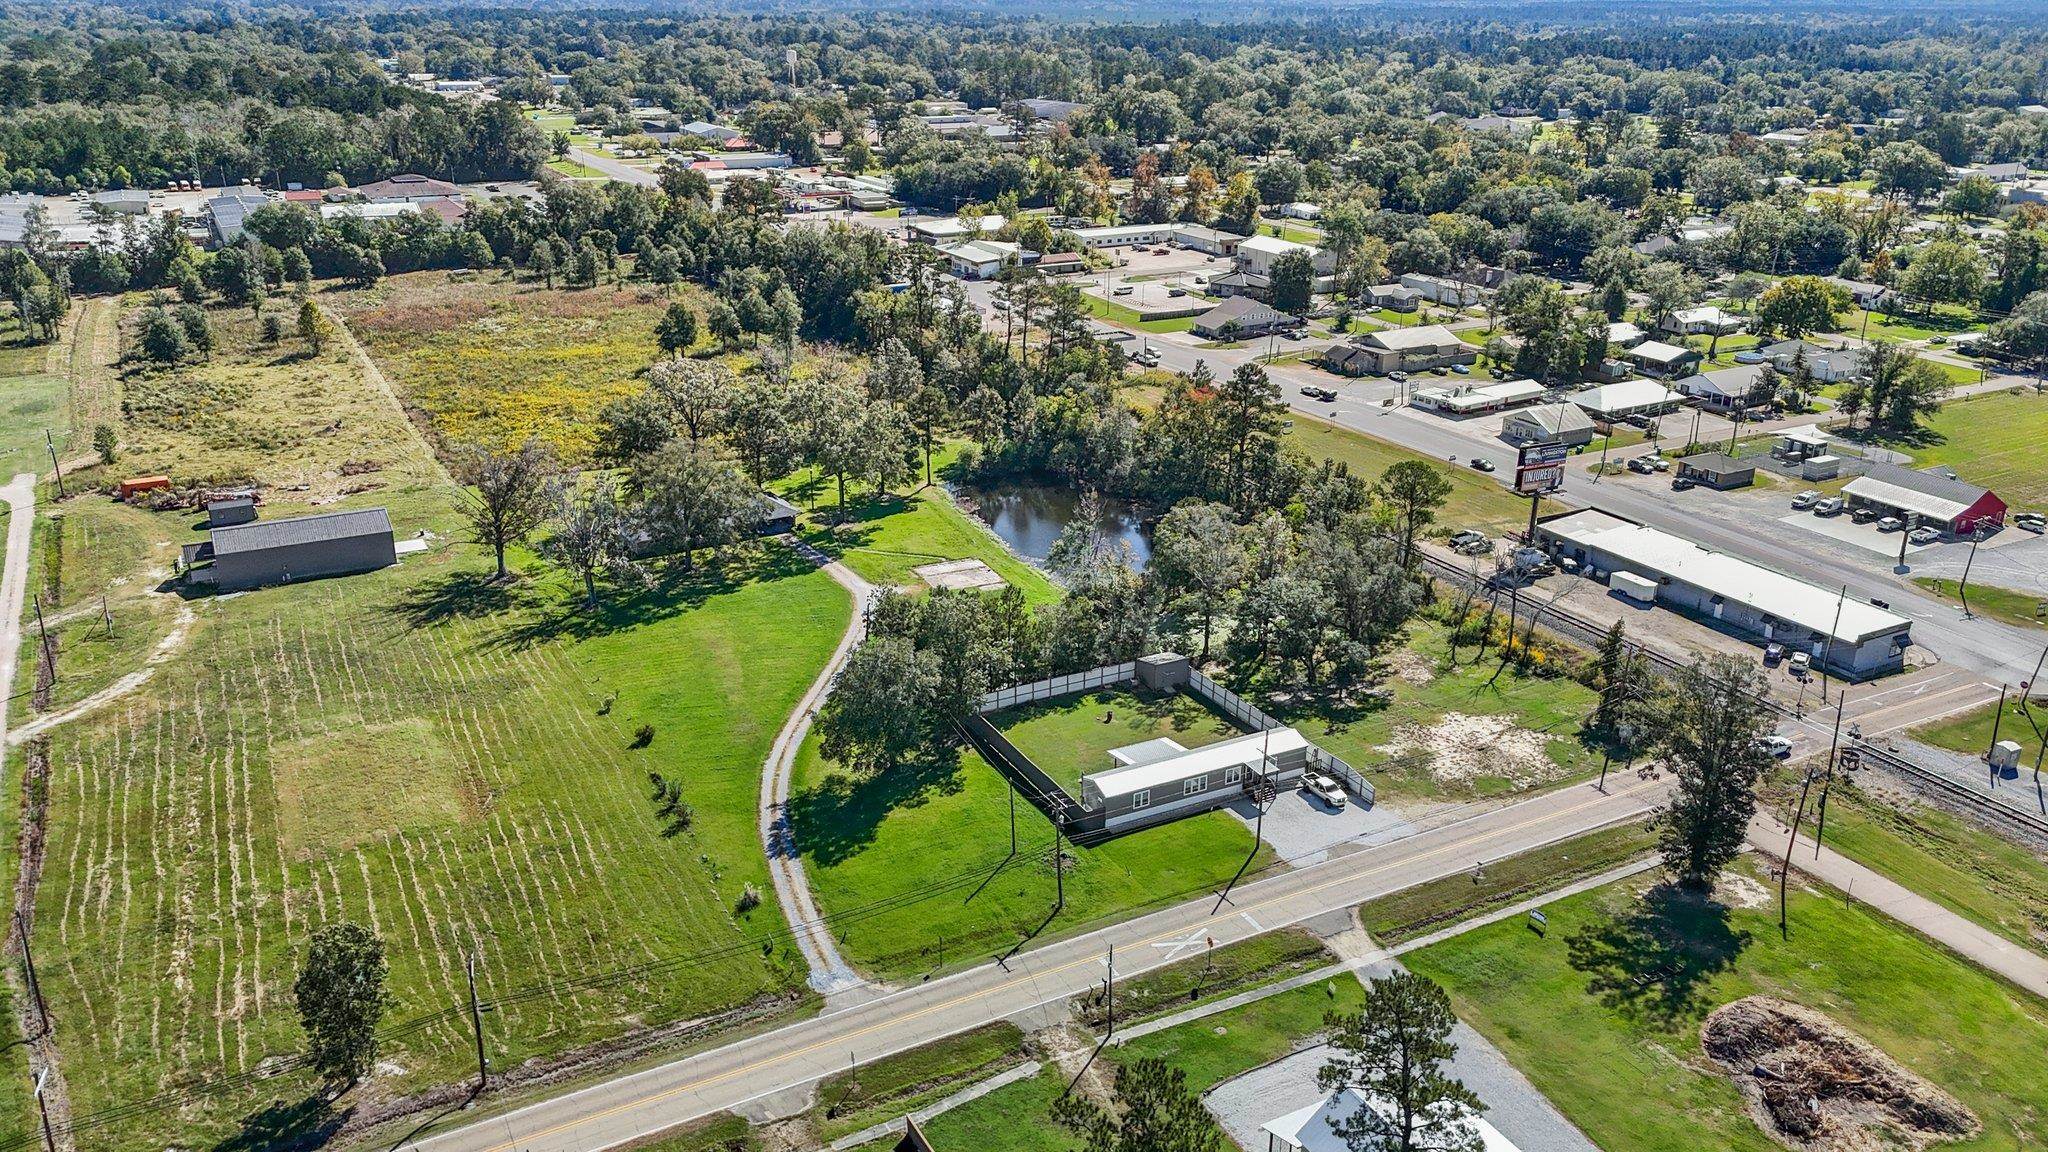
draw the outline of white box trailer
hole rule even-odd
[[[1631,599],[1647,604],[1655,602],[1659,585],[1657,581],[1624,571],[1612,572],[1609,583],[1612,589]]]

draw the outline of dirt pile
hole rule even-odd
[[[1903,1145],[1914,1149],[1974,1135],[1981,1126],[1973,1114],[1952,1096],[1898,1064],[1887,1054],[1813,1010],[1769,997],[1751,996],[1725,1005],[1708,1016],[1701,1029],[1706,1054],[1727,1069],[1743,1092],[1760,1127],[1784,1144],[1817,1152],[1866,1152]]]
[[[1482,777],[1501,777],[1521,789],[1557,776],[1559,768],[1547,755],[1548,736],[1519,726],[1516,717],[1509,715],[1472,715],[1447,711],[1429,725],[1407,724],[1394,729],[1394,740],[1380,749],[1391,757],[1426,762],[1433,777],[1444,783],[1463,783]]]

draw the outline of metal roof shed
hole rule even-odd
[[[237,589],[369,571],[396,563],[395,541],[386,509],[379,507],[256,522],[214,528],[211,533],[214,555],[213,582],[224,588]]]

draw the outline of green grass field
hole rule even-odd
[[[1268,707],[1271,712],[1299,728],[1309,739],[1373,777],[1384,803],[1415,799],[1474,799],[1545,787],[1598,772],[1601,753],[1581,739],[1581,724],[1597,702],[1594,692],[1570,678],[1519,674],[1510,667],[1493,681],[1497,658],[1474,664],[1476,646],[1465,646],[1458,667],[1449,668],[1446,631],[1434,622],[1420,619],[1409,626],[1407,644],[1389,656],[1376,693],[1345,706]]]
[[[1969,590],[1968,603],[1972,613],[2027,627],[2048,627],[2048,612],[2041,607],[2048,604],[2048,596],[2030,594],[1974,582]],[[1962,604],[1959,581],[1944,578],[1914,577],[1913,583],[1951,603]]]
[[[997,1022],[906,1051],[831,1077],[816,1085],[817,1105],[807,1114],[813,1131],[820,1140],[831,1141],[874,1125],[897,1119],[1026,1060],[1023,1032],[1014,1024]]]
[[[1454,488],[1447,504],[1441,512],[1438,527],[1453,530],[1470,526],[1493,534],[1527,525],[1528,501],[1512,494],[1493,477],[1435,458],[1426,457],[1405,448],[1295,412],[1292,427],[1284,441],[1316,459],[1329,458],[1348,465],[1353,473],[1374,481],[1392,464],[1406,460],[1426,460],[1438,466],[1450,479]],[[1546,514],[1557,509],[1549,505]]]
[[[1336,959],[1313,934],[1302,928],[1290,928],[1211,948],[1205,954],[1176,962],[1116,983],[1114,1011],[1119,1028],[1171,1014],[1330,965]],[[1079,1019],[1094,1031],[1104,1031],[1111,1015],[1108,999],[1100,988],[1079,1000]]]
[[[463,1001],[462,951],[477,947],[483,995],[505,1000],[485,1021],[493,1064],[502,1069],[639,1028],[747,1004],[800,1004],[801,963],[782,942],[775,904],[738,911],[744,890],[771,891],[754,826],[761,764],[774,735],[835,644],[852,612],[848,596],[826,576],[777,547],[689,576],[674,574],[588,614],[563,578],[517,556],[536,575],[512,587],[490,584],[483,550],[455,543],[454,498],[405,416],[331,349],[308,378],[301,363],[266,372],[227,351],[193,377],[244,376],[246,405],[286,405],[296,388],[336,410],[303,417],[340,423],[316,443],[260,447],[259,468],[318,458],[379,458],[388,486],[350,499],[391,504],[402,536],[429,527],[445,539],[391,570],[196,602],[188,643],[135,694],[54,731],[50,848],[38,899],[38,963],[61,1033],[74,1111],[80,1116],[256,1066],[302,1045],[289,990],[308,932],[342,917],[369,923],[383,937],[392,968],[392,1022],[438,1013]],[[60,567],[39,547],[37,579],[76,600],[186,529],[190,518],[121,508],[92,498],[63,506]],[[141,1113],[95,1134],[94,1146],[118,1149],[227,1139],[266,1105],[296,1106],[311,1083],[296,1073],[239,1087],[174,1114]],[[452,1014],[384,1045],[388,1070],[357,1092],[377,1099],[463,1076],[471,1061],[467,1024]],[[650,799],[650,772],[681,781],[693,820],[686,828],[660,815]],[[144,429],[149,450],[170,454],[206,431],[161,421]],[[585,982],[582,977],[651,963],[632,980]]]
[[[979,559],[1024,594],[1028,603],[1041,605],[1058,599],[1060,592],[1044,572],[1013,555],[988,527],[956,504],[942,486],[876,495],[866,489],[850,491],[843,521],[840,516],[836,486],[808,471],[774,485],[775,489],[807,512],[801,534],[806,541],[839,560],[863,578],[878,585],[921,588],[925,586],[913,569],[945,560]],[[939,475],[947,471],[955,449],[951,445],[934,458]]]
[[[731,1113],[718,1113],[683,1125],[661,1136],[623,1146],[621,1152],[755,1152],[762,1147],[761,1139],[746,1120]]]
[[[1015,804],[1019,856],[1008,860],[1010,797],[1005,780],[969,750],[954,764],[908,765],[878,777],[850,778],[822,757],[813,738],[800,753],[788,812],[818,903],[834,920],[839,946],[848,959],[872,975],[899,980],[989,960],[1025,940],[1070,934],[1096,922],[1193,897],[1228,879],[1254,846],[1250,830],[1229,813],[1213,812],[1118,837],[1091,847],[1069,846],[1064,880],[1067,906],[1054,918],[1053,827],[1026,798]]]
[[[11,477],[19,471],[48,471],[44,434],[46,429],[54,433],[61,449],[67,441],[71,420],[68,384],[59,365],[51,365],[52,347],[27,343],[17,320],[10,314],[0,317],[0,478]],[[56,350],[60,358],[65,350],[60,344]]]
[[[1922,726],[1911,731],[1914,737],[1936,746],[1979,757],[1984,756],[1993,743],[1994,726],[1998,741],[2012,740],[2022,747],[2021,763],[2030,767],[2042,747],[2026,717],[2020,713],[2016,696],[2008,698],[2002,722],[1997,718],[1997,705],[1993,703]],[[2034,721],[2048,731],[2048,710],[2037,695],[2031,706]]]
[[[1134,309],[1102,298],[1094,293],[1083,291],[1079,297],[1086,311],[1097,318],[1148,333],[1184,332],[1192,329],[1195,317],[1191,316],[1146,320]]]
[[[550,170],[560,175],[573,179],[606,179],[606,173],[602,170],[582,162],[572,157],[562,157],[548,159],[544,165]]]
[[[509,442],[537,436],[573,462],[586,461],[596,440],[596,415],[608,401],[642,390],[645,372],[659,354],[653,330],[667,302],[658,290],[644,286],[550,291],[535,282],[509,283],[493,272],[458,280],[441,271],[389,277],[372,289],[336,295],[354,331],[408,404],[425,412],[435,432],[454,440],[477,438]]]
[[[1992,489],[2015,510],[2040,510],[2048,507],[2048,468],[2042,467],[2040,447],[2048,441],[2048,397],[2018,390],[1952,399],[1926,420],[1923,429],[1911,437],[1887,443],[1913,455],[1915,466],[1946,465],[1954,468],[1965,480]]]
[[[1075,796],[1079,795],[1081,776],[1113,768],[1108,754],[1112,749],[1159,738],[1169,738],[1188,749],[1244,735],[1230,720],[1209,708],[1200,698],[1185,693],[1143,694],[1119,688],[1066,696],[1005,710],[988,718],[1014,745]]]
[[[2048,859],[1936,807],[1913,804],[1891,795],[1868,795],[1844,774],[1830,790],[1823,839],[1827,847],[1861,863],[2027,948],[2048,949]],[[1781,817],[1788,820],[1799,789],[1789,774],[1776,781],[1768,795]],[[1814,805],[1810,801],[1805,826],[1811,836],[1816,823]]]
[[[1889,317],[1882,313],[1853,308],[1843,314],[1835,332],[1848,336],[1893,342],[1931,339],[1935,336],[1984,331],[1987,325],[1970,310],[1954,305],[1940,305],[1926,313],[1912,311]]]
[[[1737,1089],[1702,1057],[1698,1029],[1708,1012],[1737,998],[1762,992],[1817,1009],[1963,1101],[1984,1124],[1979,1138],[1943,1147],[1990,1149],[2032,1148],[2048,1108],[2048,1094],[2031,1055],[2048,1049],[2048,1009],[1871,910],[1801,886],[1792,893],[1790,940],[1781,939],[1760,869],[1742,863],[1739,886],[1753,897],[1732,908],[1664,894],[1645,900],[1642,881],[1626,882],[1550,904],[1548,936],[1538,938],[1519,919],[1481,928],[1405,957],[1409,969],[1444,984],[1462,1018],[1488,1036],[1597,1145],[1612,1152],[1691,1152],[1703,1148],[1764,1152],[1779,1149],[1753,1122]]]
[[[1358,910],[1361,923],[1382,946],[1405,942],[1545,892],[1555,891],[1585,877],[1600,874],[1655,852],[1655,834],[1646,823],[1638,822],[1602,830],[1487,864],[1478,882],[1462,874],[1418,885],[1362,905]]]

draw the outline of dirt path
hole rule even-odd
[[[395,410],[410,426],[413,422],[405,404],[396,389],[347,324],[345,319],[330,306],[315,304],[330,321],[335,329],[333,338],[345,346],[350,356],[368,381],[385,395]],[[426,455],[444,483],[454,485],[453,479],[447,472],[438,454],[430,450]]]
[[[181,650],[196,614],[189,603],[180,603],[173,627],[159,642],[142,666],[62,711],[43,715],[7,733],[6,741],[9,746],[17,746],[52,729],[126,696],[153,678],[159,666]]]
[[[9,506],[4,569],[0,569],[0,731],[6,731],[9,704],[13,698],[12,688],[18,665],[22,616],[25,604],[36,496],[34,473],[21,473],[0,491],[0,496]]]
[[[787,807],[796,755],[838,671],[865,633],[865,611],[876,589],[846,567],[791,537],[787,542],[848,590],[854,602],[854,614],[832,657],[804,695],[776,738],[764,767],[758,818],[759,832],[779,902],[810,972],[809,985],[826,997],[828,1008],[867,999],[872,987],[841,957],[812,896],[805,870],[788,825]]]

